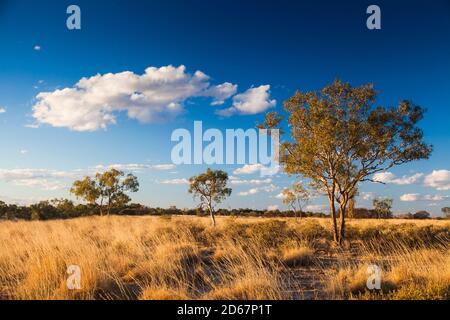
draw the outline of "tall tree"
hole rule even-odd
[[[283,142],[280,149],[280,162],[288,174],[299,175],[311,179],[313,187],[326,193],[329,201],[330,213],[333,224],[334,239],[339,245],[345,239],[345,214],[349,202],[359,183],[372,180],[373,174],[384,171],[395,166],[415,160],[426,159],[430,156],[433,147],[423,142],[423,133],[417,126],[425,110],[409,101],[401,101],[397,108],[374,107],[376,92],[371,84],[355,87],[336,79],[331,85],[327,85],[320,91],[302,92],[298,91],[283,104],[288,117],[288,123],[291,137]],[[266,123],[258,126],[270,129],[280,127],[280,117],[269,112]],[[338,224],[336,202],[340,213],[340,221]]]
[[[88,177],[74,182],[70,192],[74,194],[77,198],[81,198],[90,204],[98,204],[100,208],[100,214],[103,215],[103,207],[106,206],[106,212],[108,216],[112,208],[126,205],[131,199],[126,193],[129,192],[137,192],[139,189],[139,183],[136,176],[132,174],[125,175],[122,171],[116,169],[112,169],[101,173],[97,173],[94,179]],[[99,204],[96,202],[100,200]]]
[[[200,206],[205,208],[209,211],[213,227],[216,225],[215,216],[215,206],[231,195],[232,189],[227,188],[228,176],[226,172],[219,170],[215,171],[208,168],[206,172],[190,178],[189,182],[190,184],[188,192],[193,194],[194,198],[198,198],[200,201]]]
[[[297,218],[297,213],[301,216],[303,209],[304,205],[308,203],[310,198],[310,194],[308,190],[304,187],[302,182],[298,182],[293,184],[291,188],[287,188],[283,190],[282,194],[283,198],[283,203],[291,207],[294,212],[295,218]]]

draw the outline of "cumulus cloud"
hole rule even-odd
[[[0,107],[0,114],[5,113],[6,113],[6,108],[1,106]]]
[[[267,209],[269,211],[275,211],[279,209],[279,206],[277,205],[269,205]]]
[[[410,194],[403,194],[400,198],[400,200],[406,202],[425,201],[432,201],[434,202],[439,201],[443,201],[449,198],[449,196],[437,195],[423,195],[416,193],[412,193]]]
[[[211,105],[215,106],[224,104],[227,99],[236,94],[237,90],[237,85],[232,84],[232,83],[227,82],[216,86],[212,86],[208,89],[206,90],[205,94],[206,96],[210,96],[215,98]]]
[[[403,185],[410,185],[418,182],[423,175],[423,173],[418,173],[411,176],[396,177],[393,173],[389,172],[379,172],[381,173],[377,173],[373,176],[373,180],[378,182],[390,184]]]
[[[262,85],[262,86],[251,88],[244,92],[233,97],[233,103],[230,108],[224,109],[217,111],[218,115],[226,117],[231,116],[235,114],[244,114],[248,115],[261,113],[272,107],[276,106],[276,100],[270,100],[270,85]]]
[[[424,182],[426,186],[434,188],[438,190],[450,190],[450,171],[448,170],[434,170],[433,172],[425,177]]]
[[[190,74],[186,72],[185,66],[174,67],[170,65],[158,68],[149,66],[142,75],[128,71],[117,73],[110,73],[81,79],[72,87],[56,90],[52,92],[42,92],[37,95],[32,114],[38,124],[48,124],[55,127],[64,127],[76,131],[94,131],[100,129],[104,129],[117,122],[117,115],[122,112],[127,114],[129,118],[145,123],[169,119],[183,112],[183,105],[186,100],[195,97],[209,97],[213,99],[212,104],[220,104],[235,94],[237,87],[229,82],[216,86],[212,86],[207,75],[200,71]]]
[[[246,175],[258,173],[261,170],[265,169],[266,167],[261,164],[247,164],[242,167],[237,169],[233,171],[233,174],[238,175]]]

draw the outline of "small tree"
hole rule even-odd
[[[445,218],[450,219],[450,207],[445,207],[441,209],[442,213],[443,213]]]
[[[200,201],[200,207],[204,207],[209,211],[213,226],[216,226],[215,215],[215,206],[231,195],[232,189],[227,188],[228,176],[226,172],[219,170],[215,171],[208,168],[206,172],[197,176],[191,177],[189,180],[190,186],[188,192],[193,194],[194,198],[198,198]]]
[[[377,214],[377,219],[384,218],[388,218],[392,217],[392,211],[391,211],[393,203],[393,199],[387,198],[377,198],[373,200],[373,205],[375,210]]]
[[[75,181],[70,191],[72,193],[78,198],[81,198],[90,204],[98,204],[100,208],[100,214],[103,215],[103,206],[106,205],[106,212],[108,216],[110,214],[111,208],[125,206],[131,199],[125,192],[137,192],[139,189],[139,184],[136,176],[129,174],[124,178],[124,172],[114,169],[101,173],[97,173],[94,179],[86,177],[82,180]],[[100,204],[96,203],[100,198]]]
[[[423,211],[420,211],[416,212],[413,216],[414,219],[429,219],[431,216],[429,212],[425,211],[421,210]]]
[[[292,185],[291,189],[285,188],[282,193],[283,199],[283,203],[291,207],[294,212],[295,218],[297,218],[297,211],[299,214],[301,220],[302,216],[303,207],[309,202],[310,196],[309,191],[305,189],[302,182],[299,182]]]
[[[311,179],[313,187],[326,193],[328,197],[333,229],[334,240],[340,245],[345,238],[345,218],[348,204],[359,183],[366,181],[373,181],[372,176],[376,173],[390,169],[394,166],[420,159],[428,159],[432,150],[431,146],[423,142],[423,133],[417,125],[423,116],[425,110],[409,101],[401,101],[397,108],[388,108],[374,105],[377,93],[371,84],[357,87],[353,87],[348,83],[337,80],[319,91],[305,92],[297,92],[283,104],[288,116],[288,123],[291,134],[282,144],[280,150],[280,162],[287,174],[298,175]],[[266,122],[258,127],[267,129],[278,128],[281,118],[272,112],[267,115]],[[338,225],[336,203],[339,205],[340,221]]]

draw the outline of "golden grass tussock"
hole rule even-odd
[[[0,299],[134,299],[151,300],[184,299],[297,299],[307,297],[333,299],[449,299],[450,277],[450,257],[448,247],[450,236],[450,225],[448,221],[383,221],[353,220],[349,222],[347,242],[345,248],[336,248],[332,243],[329,220],[312,218],[298,220],[288,219],[234,218],[219,217],[217,228],[210,227],[208,218],[197,217],[136,217],[113,216],[109,217],[89,217],[70,220],[18,222],[0,221]],[[382,290],[367,290],[368,264],[378,264],[382,270]],[[72,265],[79,266],[81,273],[81,288],[72,291],[67,285],[67,268]],[[306,294],[315,291],[314,295]]]

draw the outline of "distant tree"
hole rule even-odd
[[[66,199],[54,199],[49,202],[57,209],[57,210],[62,217],[67,218],[71,217],[75,215],[75,211],[76,209],[74,204],[72,200]]]
[[[137,192],[139,189],[139,183],[136,176],[129,174],[125,176],[123,172],[116,169],[112,169],[101,173],[97,173],[94,179],[86,177],[82,180],[74,181],[71,191],[77,198],[81,198],[90,204],[98,204],[100,207],[100,214],[103,215],[103,207],[106,206],[106,214],[109,215],[113,207],[122,207],[131,201],[130,197],[125,192]],[[96,202],[100,200],[99,204]]]
[[[294,213],[295,218],[297,218],[297,211],[302,219],[302,215],[303,207],[309,202],[310,198],[310,194],[308,190],[304,187],[302,182],[297,183],[293,184],[291,188],[287,188],[283,190],[282,194],[283,198],[283,203],[291,207]]]
[[[5,202],[0,200],[0,218],[9,219],[8,211],[9,207],[8,206]]]
[[[429,212],[425,211],[420,211],[416,212],[413,216],[414,219],[429,219],[431,216]]]
[[[445,207],[441,209],[442,212],[447,219],[450,219],[450,207]]]
[[[30,206],[31,212],[31,219],[34,220],[46,220],[59,218],[58,210],[48,201],[41,201],[37,203]]]
[[[392,211],[391,211],[393,203],[393,199],[387,198],[377,198],[373,200],[373,205],[378,219],[383,218],[391,218],[392,216]]]
[[[194,198],[198,198],[200,201],[200,207],[206,208],[210,214],[212,225],[216,226],[215,215],[215,206],[231,195],[232,189],[227,188],[228,176],[226,172],[219,170],[215,171],[208,168],[206,172],[190,178],[189,181],[190,184],[188,192],[193,194]]]
[[[297,92],[283,104],[289,117],[288,121],[291,137],[283,142],[280,149],[280,162],[287,174],[298,175],[311,179],[314,187],[325,192],[328,197],[333,228],[334,239],[339,245],[345,237],[345,213],[350,200],[359,182],[372,181],[373,174],[410,161],[429,158],[432,150],[431,146],[423,142],[423,133],[416,125],[423,118],[424,109],[408,101],[402,101],[397,108],[373,107],[377,94],[371,84],[353,88],[350,84],[337,80],[326,86],[319,92]],[[266,116],[266,122],[258,127],[269,129],[278,128],[281,118],[272,112]],[[340,219],[339,226],[337,219],[336,201],[339,205]]]
[[[396,216],[397,218],[402,219],[413,219],[414,217],[415,216],[411,213],[409,212],[407,213],[403,213]]]

